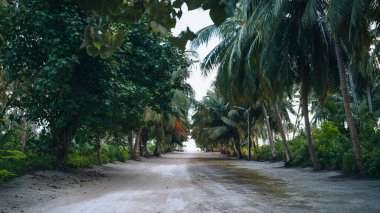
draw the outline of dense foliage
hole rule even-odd
[[[194,47],[207,43],[213,35],[220,37],[220,43],[206,56],[201,66],[204,73],[217,69],[215,88],[195,108],[192,134],[198,146],[208,150],[216,150],[242,158],[252,144],[253,159],[275,161],[283,158],[285,165],[312,166],[316,169],[339,169],[348,174],[359,174],[374,177],[380,177],[380,133],[379,129],[380,107],[379,79],[380,75],[380,45],[379,41],[380,7],[378,1],[320,0],[286,1],[264,0],[236,0],[216,1],[212,0],[134,1],[109,0],[105,5],[103,0],[56,0],[0,0],[0,182],[33,169],[73,167],[89,167],[93,162],[106,163],[159,154],[174,149],[187,139],[191,125],[187,117],[192,97],[191,88],[185,83],[190,63],[184,52],[172,45],[184,46],[188,40],[196,37],[189,29],[176,38],[170,36],[167,30],[175,26],[176,19],[182,15],[181,6],[185,2],[190,10],[197,8],[210,9],[209,13],[215,24],[202,29],[192,43]],[[292,123],[292,114],[296,116],[296,121]],[[293,109],[298,106],[298,113]]]
[[[195,48],[206,43],[215,35],[220,39],[220,43],[206,56],[201,65],[205,75],[216,68],[217,74],[213,96],[225,104],[221,106],[210,104],[207,98],[203,100],[195,113],[193,135],[200,146],[210,149],[221,149],[221,144],[235,149],[241,145],[231,147],[230,136],[222,134],[217,143],[212,143],[216,132],[211,131],[221,125],[224,129],[241,123],[249,126],[249,130],[240,124],[238,137],[240,141],[248,137],[248,142],[253,145],[254,158],[258,160],[274,160],[283,159],[286,165],[313,166],[315,170],[326,169],[339,169],[348,174],[360,174],[379,178],[379,127],[380,110],[378,103],[379,99],[380,55],[379,29],[380,23],[379,14],[380,6],[377,1],[322,1],[316,0],[294,1],[255,1],[247,0],[238,5],[234,15],[218,25],[211,25],[200,30],[191,45]],[[225,121],[235,113],[225,113],[238,107],[249,111],[249,119],[242,116],[233,122],[210,123],[211,120],[202,120],[200,115],[212,111],[224,112],[220,119]],[[296,117],[296,122],[292,121],[291,117]],[[300,125],[303,117],[304,123]]]
[[[2,177],[7,178],[33,169],[58,167],[63,168],[67,165],[74,167],[87,167],[95,162],[102,163],[127,160],[131,158],[137,158],[137,152],[142,154],[148,140],[164,140],[159,133],[149,129],[156,120],[148,120],[145,115],[148,109],[157,114],[163,113],[174,118],[177,128],[166,129],[162,134],[179,136],[165,137],[165,146],[174,149],[174,144],[180,144],[186,140],[188,124],[186,117],[189,104],[182,106],[181,112],[172,104],[172,100],[181,94],[184,100],[190,100],[192,93],[191,88],[185,83],[190,63],[184,52],[171,45],[167,38],[152,32],[148,24],[149,20],[144,18],[129,26],[119,23],[109,24],[123,34],[121,39],[111,35],[108,38],[120,43],[109,57],[98,57],[88,55],[85,49],[81,49],[82,36],[91,21],[90,13],[79,8],[75,1],[45,1],[17,1],[17,5],[11,4],[1,7],[1,19],[0,24],[2,39],[0,65],[2,77],[1,127],[0,156]],[[180,137],[176,131],[179,127],[181,131]]]

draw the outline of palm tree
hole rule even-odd
[[[196,112],[193,116],[193,125],[192,136],[195,140],[198,145],[202,144],[206,145],[210,143],[211,147],[216,145],[222,142],[225,146],[229,146],[231,142],[234,145],[232,146],[236,153],[239,158],[244,157],[241,151],[240,142],[239,126],[238,121],[234,120],[236,114],[236,110],[230,108],[229,104],[225,102],[222,98],[218,97],[215,92],[209,92],[207,96],[196,106]]]
[[[229,19],[224,23],[217,27],[213,25],[205,28],[201,30],[197,33],[198,37],[193,42],[193,47],[197,47],[206,42],[213,36],[219,36],[222,40],[205,58],[201,65],[203,72],[207,74],[211,69],[218,68],[216,84],[217,93],[233,105],[244,106],[262,105],[258,102],[264,101],[259,97],[264,97],[263,91],[260,91],[262,81],[265,84],[264,76],[260,74],[260,68],[257,61],[251,62],[250,60],[256,56],[252,53],[259,53],[260,45],[259,39],[257,34],[253,32],[249,23],[250,11],[248,4],[243,4],[238,8],[237,15]],[[273,158],[277,160],[277,153],[274,147],[273,140],[269,140],[272,148]],[[271,136],[271,127],[267,125],[268,132],[268,136]],[[273,96],[268,92],[269,97]]]
[[[347,73],[345,66],[343,46],[348,47],[355,60],[359,59],[361,55],[366,54],[369,50],[370,39],[368,35],[368,30],[370,26],[375,20],[378,24],[379,18],[378,13],[380,9],[379,3],[375,0],[366,1],[360,0],[331,0],[327,2],[314,0],[308,0],[323,10],[327,7],[328,22],[332,31],[335,47],[336,59],[338,64],[340,81],[340,87],[343,99],[344,107],[348,126],[350,131],[351,139],[358,167],[361,171],[363,166],[361,150],[359,143],[358,136],[352,113],[349,99],[349,95],[347,83]],[[346,37],[342,35],[349,35]]]
[[[143,132],[142,132],[145,128],[149,128],[149,138],[157,140],[156,141],[155,147],[153,155],[158,156],[159,154],[159,146],[166,146],[166,148],[172,150],[176,144],[182,144],[182,142],[187,140],[188,134],[189,136],[190,123],[188,119],[188,111],[191,105],[191,101],[193,98],[193,93],[191,92],[186,95],[183,91],[175,90],[174,95],[171,101],[171,107],[170,111],[160,113],[156,112],[150,108],[146,108],[144,114],[144,126],[141,127],[139,133],[138,141],[142,141],[140,137]],[[144,144],[144,145],[146,149],[146,144]],[[146,140],[143,141],[146,143]]]
[[[280,133],[284,146],[285,152],[285,165],[287,166],[291,163],[292,159],[292,158],[287,140],[285,130],[284,124],[282,123],[283,121],[283,119],[280,112],[279,107],[277,102],[275,102],[274,105],[274,110],[276,118],[276,120]]]
[[[256,23],[263,23],[259,30],[265,39],[264,49],[262,53],[262,65],[268,79],[282,79],[279,81],[275,81],[271,84],[275,91],[282,90],[285,88],[291,89],[295,80],[301,84],[300,95],[301,93],[301,106],[304,118],[305,126],[305,130],[309,152],[315,169],[320,170],[320,164],[314,149],[311,134],[308,104],[308,97],[311,90],[317,93],[322,101],[325,98],[328,90],[334,86],[334,64],[331,57],[332,40],[329,34],[323,13],[308,10],[310,6],[304,1],[277,1],[273,3],[269,1],[265,6],[259,9],[268,11],[262,17],[258,17]],[[312,20],[308,19],[305,14],[310,13],[318,18]],[[266,15],[269,13],[273,15]]]

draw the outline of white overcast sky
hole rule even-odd
[[[196,32],[203,28],[212,24],[213,23],[209,16],[207,11],[200,9],[188,11],[186,4],[183,4],[182,7],[183,14],[181,18],[177,23],[175,28],[172,31],[174,35],[178,35],[182,31],[186,30],[188,26],[192,32]],[[199,66],[199,64],[195,64],[192,68],[190,77],[187,81],[193,88],[195,91],[195,97],[198,101],[202,99],[206,94],[215,78],[216,73],[214,72],[211,73],[206,77],[202,75]],[[207,46],[201,46],[197,51],[201,60],[205,57],[210,50],[217,45],[218,40],[216,38],[211,40]]]

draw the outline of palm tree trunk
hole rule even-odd
[[[262,108],[263,110],[265,123],[267,128],[267,132],[269,143],[271,150],[271,152],[273,160],[277,160],[278,159],[278,155],[274,145],[273,136],[269,121],[269,117],[265,108],[264,104],[262,104]]]
[[[253,144],[254,148],[254,155],[256,155],[258,146],[258,137],[256,133],[255,135]]]
[[[285,165],[289,165],[291,161],[291,156],[289,148],[287,139],[286,138],[284,126],[282,122],[282,119],[278,108],[278,104],[279,103],[275,102],[275,111],[277,119],[276,119],[280,130],[280,134],[284,145],[286,157],[285,161]]]
[[[302,112],[304,116],[305,128],[305,133],[306,133],[308,149],[310,154],[314,169],[316,170],[320,170],[321,166],[314,148],[312,138],[310,124],[309,118],[308,101],[308,93],[309,91],[307,79],[306,81],[304,77],[304,79],[301,85],[301,102]]]
[[[243,156],[241,149],[240,140],[238,139],[233,139],[234,146],[237,153],[239,159],[244,157]]]
[[[293,132],[293,136],[292,139],[296,138],[295,137],[295,135],[299,127],[300,121],[302,119],[299,119],[300,117],[301,104],[300,104],[297,112],[295,124]]]
[[[357,96],[356,91],[356,87],[354,81],[353,82],[353,77],[351,72],[348,72],[349,78],[349,80],[351,87],[352,96],[354,101],[355,109],[358,114],[359,111],[359,105]]]
[[[349,129],[351,137],[351,140],[353,147],[356,159],[356,161],[360,171],[362,171],[362,165],[363,167],[362,158],[361,149],[360,149],[358,137],[350,105],[347,84],[346,74],[344,66],[342,49],[339,34],[335,32],[334,37],[334,41],[337,61],[338,65],[340,80],[340,88],[342,93],[345,112]]]
[[[232,146],[232,152],[233,150],[232,156],[238,156],[238,152],[235,145],[234,139],[232,139],[229,141],[229,145]]]

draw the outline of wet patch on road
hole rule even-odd
[[[213,171],[212,177],[216,181],[220,181],[226,184],[236,184],[243,187],[244,191],[249,190],[249,191],[263,195],[269,195],[275,198],[283,198],[287,197],[285,190],[286,183],[280,180],[271,178],[263,175],[258,172],[257,171],[245,168],[240,168],[233,165],[226,160],[202,159],[196,159],[194,163],[202,164],[209,168],[205,170]]]

